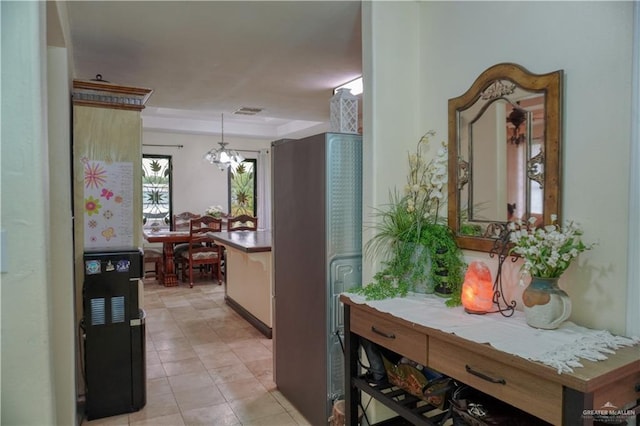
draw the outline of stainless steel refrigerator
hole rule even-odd
[[[282,140],[272,142],[273,246],[275,324],[274,333],[275,382],[282,393],[313,425],[326,424],[334,401],[344,395],[343,352],[341,342],[343,331],[342,311],[338,298],[340,293],[355,286],[362,286],[362,156],[361,136],[353,134],[324,133],[297,140]]]

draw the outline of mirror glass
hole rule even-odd
[[[457,236],[459,247],[490,252],[496,240],[503,236],[509,222],[534,218],[538,226],[549,223],[552,214],[560,216],[559,191],[560,104],[562,71],[541,75],[532,74],[516,64],[498,64],[482,73],[466,93],[449,101],[449,225]]]

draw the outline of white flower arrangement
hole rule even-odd
[[[221,217],[223,213],[223,209],[221,205],[217,205],[213,206],[209,206],[205,211],[205,214],[210,216],[217,217]]]
[[[409,172],[404,190],[406,207],[406,211],[416,216],[417,221],[426,220],[434,224],[439,222],[439,209],[446,197],[445,193],[448,176],[447,171],[448,153],[445,141],[441,141],[435,156],[430,162],[425,162],[425,152],[430,142],[430,138],[435,135],[435,131],[429,131],[419,141],[415,153],[409,155]]]
[[[524,260],[523,271],[535,277],[548,278],[556,278],[561,276],[575,258],[581,253],[592,248],[595,244],[586,244],[582,242],[581,237],[583,233],[579,225],[572,221],[567,222],[562,228],[556,222],[557,216],[552,214],[552,224],[539,228],[533,227],[537,218],[531,217],[527,223],[520,222],[510,222],[509,227],[511,232],[510,240],[514,245],[510,252],[522,256]]]

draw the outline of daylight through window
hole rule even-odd
[[[142,162],[143,196],[142,200],[143,204],[143,227],[146,229],[168,229],[170,225],[170,221],[172,208],[171,167],[171,156],[152,155],[144,154]]]

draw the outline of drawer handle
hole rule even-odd
[[[371,326],[371,331],[384,337],[391,339],[395,339],[395,335],[392,333],[388,333],[378,330],[375,326]]]
[[[477,371],[468,365],[464,365],[467,372],[478,377],[483,379],[484,380],[494,383],[506,385],[506,380],[504,379],[499,379],[491,377],[483,373]]]

